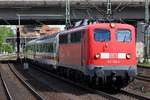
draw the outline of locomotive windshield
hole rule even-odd
[[[128,30],[118,30],[116,34],[117,41],[124,42],[129,42],[131,39],[131,32]]]
[[[95,41],[103,42],[104,41],[109,41],[110,39],[110,31],[109,30],[101,29],[95,29],[94,33],[94,37]]]

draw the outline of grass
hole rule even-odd
[[[146,96],[150,96],[150,92],[146,92],[145,95]]]

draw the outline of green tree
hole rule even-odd
[[[6,52],[11,53],[13,50],[11,45],[9,44],[3,44],[3,47]]]
[[[2,26],[0,26],[0,41],[4,42],[4,39],[7,37],[12,37],[13,36],[13,32],[10,27]]]
[[[10,27],[2,26],[0,26],[0,50],[2,51],[9,52],[9,53],[13,51],[12,48],[13,47],[9,44],[7,43],[3,43],[5,42],[5,38],[8,37],[12,37],[13,36],[13,32]]]

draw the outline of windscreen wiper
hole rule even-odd
[[[126,33],[123,40],[124,43],[126,40]]]

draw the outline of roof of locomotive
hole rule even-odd
[[[51,40],[53,41],[56,37],[57,35],[66,34],[81,30],[86,29],[90,27],[101,25],[104,24],[102,25],[107,25],[105,26],[112,24],[110,23],[94,23],[92,24],[81,26],[76,27],[68,29],[68,30],[61,31],[50,35],[48,35],[41,37],[38,38],[30,41],[30,42],[27,43],[29,44],[40,43],[47,42]],[[119,26],[121,25],[125,25],[129,27],[134,27],[132,25],[121,23],[113,23],[116,24]]]
[[[61,32],[58,34],[62,35],[60,34],[66,34],[67,32],[67,34],[72,32],[81,30],[90,28],[91,27],[100,26],[98,25],[103,25],[108,26],[109,24],[109,27],[111,23],[95,23],[87,25],[71,28],[69,29]],[[123,25],[128,27],[132,27],[133,29],[133,26],[129,24],[123,23],[119,23],[115,22],[117,23],[111,22],[114,24],[118,26],[123,26]]]

